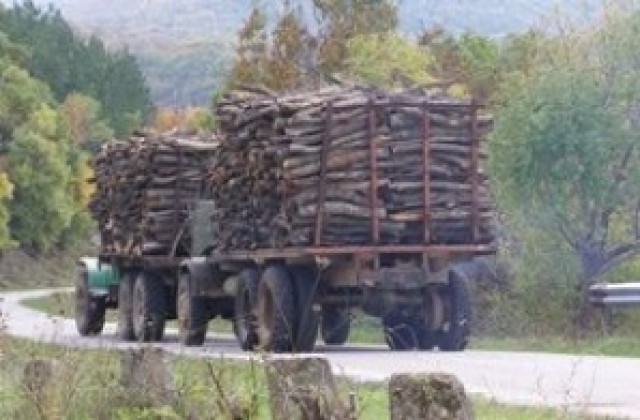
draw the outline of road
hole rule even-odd
[[[640,359],[586,356],[558,355],[535,353],[471,351],[460,353],[418,352],[391,352],[381,346],[358,346],[338,347],[320,346],[316,352],[329,360],[335,372],[361,381],[376,381],[388,379],[393,373],[444,372],[454,374],[462,381],[469,392],[481,394],[504,403],[553,406],[587,413],[627,418],[640,419]],[[49,316],[26,308],[20,304],[20,300],[47,295],[52,291],[40,291],[0,293],[0,315],[8,333],[18,337],[69,346],[93,348],[126,348],[138,344],[116,342],[114,335],[115,325],[106,325],[103,336],[91,338],[78,337],[73,320]],[[157,345],[172,353],[197,357],[218,357],[246,359],[253,356],[241,351],[230,336],[215,336],[209,338],[202,348],[184,348],[178,345],[176,331],[168,331],[166,342]]]

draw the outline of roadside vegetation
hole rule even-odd
[[[169,365],[179,399],[178,403],[168,404],[166,400],[142,398],[126,388],[121,380],[120,354],[116,351],[73,350],[12,339],[0,334],[0,417],[19,419],[99,418],[130,419],[175,419],[188,418],[211,419],[232,419],[232,412],[243,412],[245,420],[269,419],[268,392],[260,362],[242,362],[220,359],[204,360],[169,357]],[[563,410],[507,406],[483,397],[473,397],[474,411],[478,419],[575,419],[590,418]],[[386,384],[358,384],[340,379],[338,387],[343,396],[355,391],[358,405],[358,418],[362,420],[387,419],[389,408]],[[43,391],[25,386],[24,371],[29,361],[54,359],[56,368],[52,377],[44,382]]]

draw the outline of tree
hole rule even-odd
[[[32,113],[43,104],[53,104],[53,99],[46,85],[41,82],[34,79],[24,70],[1,56],[0,57],[0,91],[0,152],[4,149],[12,137],[13,130],[27,121]]]
[[[364,38],[358,41],[358,37],[378,33],[387,33],[397,26],[397,7],[394,1],[382,0],[314,0],[310,5],[317,22],[312,31],[305,26],[303,17],[308,15],[303,8],[295,8],[287,1],[283,13],[279,17],[273,28],[269,28],[265,13],[258,8],[254,9],[239,33],[239,41],[235,60],[230,76],[228,86],[240,84],[261,84],[278,91],[307,87],[321,84],[336,74],[347,70],[349,54],[349,42],[363,42]],[[380,39],[389,42],[397,41],[401,38]],[[375,40],[371,37],[369,45]]]
[[[3,171],[4,172],[0,172],[0,250],[3,250],[14,247],[16,243],[12,238],[9,226],[10,218],[9,204],[13,196],[14,187],[9,178],[7,173]]]
[[[10,41],[28,48],[29,53],[24,63],[26,68],[32,76],[48,84],[56,100],[62,102],[69,95],[76,91],[95,98],[102,106],[102,116],[119,135],[123,135],[132,129],[131,124],[141,125],[150,114],[151,108],[150,94],[143,75],[138,66],[135,58],[127,50],[114,52],[107,50],[101,40],[94,36],[87,39],[77,35],[56,9],[50,8],[41,11],[32,1],[26,1],[21,4],[14,4],[12,8],[0,8],[0,26]]]
[[[63,232],[70,226],[76,211],[73,195],[69,194],[69,186],[73,181],[73,174],[67,160],[67,145],[58,140],[61,128],[59,117],[55,110],[43,105],[39,110],[34,113],[28,123],[16,130],[13,141],[9,147],[8,159],[9,163],[9,175],[15,186],[14,199],[11,203],[11,232],[23,247],[39,252],[47,252],[57,245]]]
[[[238,84],[262,84],[278,91],[295,89],[312,82],[313,78],[317,79],[313,69],[312,39],[304,27],[295,11],[291,9],[285,11],[276,24],[272,31],[268,32],[264,13],[258,9],[254,9],[239,34],[239,44],[236,61],[231,72],[231,85]]]
[[[393,30],[397,27],[398,19],[397,2],[388,0],[313,0],[314,10],[319,29],[317,38],[318,52],[318,67],[322,69],[322,74],[329,75],[340,72],[348,55],[347,46],[349,40],[359,35],[367,35],[377,33],[385,33]]]
[[[263,68],[262,63],[267,53],[266,17],[262,10],[258,8],[254,8],[238,34],[238,45],[236,49],[236,57],[229,79],[229,83],[232,87],[237,84],[247,84],[258,83],[264,79]]]
[[[83,94],[77,93],[71,93],[61,105],[61,112],[68,127],[70,138],[74,143],[86,150],[96,153],[103,142],[112,138],[114,134],[113,131],[101,117],[101,107],[99,102],[92,98]]]
[[[351,78],[361,79],[375,85],[386,86],[401,85],[405,83],[412,84],[433,84],[436,80],[428,71],[432,64],[432,58],[427,51],[398,34],[390,32],[377,34],[358,35],[349,40],[346,46],[346,55],[345,72]]]
[[[587,297],[588,287],[625,261],[640,253],[640,158],[640,107],[640,14],[610,16],[606,24],[588,33],[572,32],[557,36],[553,43],[545,46],[534,71],[511,76],[501,96],[501,105],[496,114],[495,130],[491,138],[491,154],[490,165],[500,203],[507,209],[521,214],[532,224],[552,235],[558,235],[573,251],[580,272],[577,284],[582,294],[582,304],[577,319],[579,327],[588,328],[591,313]]]

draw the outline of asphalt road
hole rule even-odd
[[[469,351],[458,353],[420,352],[392,352],[381,346],[355,346],[341,347],[319,346],[316,352],[330,361],[335,373],[342,374],[357,380],[370,381],[385,380],[395,373],[446,372],[458,376],[469,392],[482,394],[504,403],[554,406],[590,414],[599,414],[624,418],[640,419],[640,359],[542,354],[536,353]],[[114,337],[115,325],[107,325],[102,336],[90,338],[79,337],[72,320],[48,316],[20,305],[20,300],[50,294],[50,290],[0,294],[0,316],[8,332],[15,336],[68,346],[95,348],[125,348],[138,345],[118,342]],[[172,353],[197,357],[218,357],[246,359],[252,357],[238,348],[231,336],[211,336],[202,348],[184,348],[178,344],[175,331],[168,331],[166,341],[157,345]]]

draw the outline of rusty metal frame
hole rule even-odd
[[[370,168],[370,200],[371,222],[372,231],[371,236],[372,244],[378,244],[380,240],[380,223],[377,212],[378,200],[378,171],[377,148],[378,150],[376,135],[377,137],[376,128],[376,108],[373,100],[369,100],[367,107],[368,119],[369,152]]]
[[[314,247],[290,247],[278,249],[264,249],[241,251],[215,252],[210,255],[215,260],[263,260],[287,258],[297,258],[309,256],[327,257],[334,256],[354,256],[362,258],[367,257],[375,258],[381,254],[451,255],[472,254],[489,254],[494,253],[496,249],[494,245],[381,245],[375,246],[348,246]]]
[[[431,188],[430,165],[431,133],[430,115],[428,103],[424,103],[421,107],[422,113],[422,120],[423,170],[423,217],[424,243],[427,244],[431,242],[430,231],[431,199]]]
[[[479,183],[480,183],[478,171],[479,171],[480,147],[480,137],[478,131],[478,104],[472,99],[471,108],[470,135],[471,139],[471,160],[470,170],[472,193],[472,201],[471,224],[472,240],[474,244],[480,242],[480,237],[479,224],[480,218],[478,201],[479,197]]]
[[[316,204],[316,219],[315,234],[314,238],[316,247],[322,245],[322,234],[325,224],[324,215],[325,211],[326,191],[327,162],[331,146],[331,132],[333,128],[333,104],[331,101],[327,104],[326,115],[326,127],[323,138],[320,168],[320,180],[319,185],[318,200]]]

